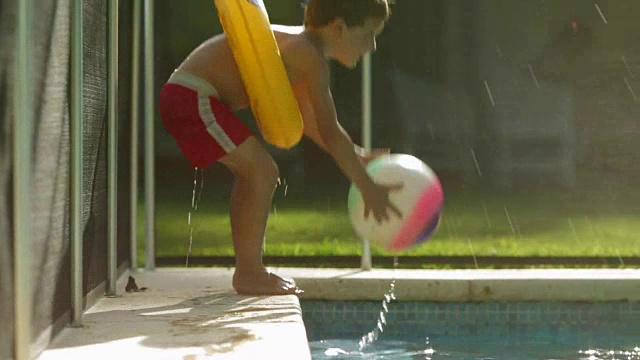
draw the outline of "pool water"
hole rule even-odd
[[[323,340],[310,342],[310,346],[313,359],[448,359],[463,359],[467,360],[486,359],[506,360],[511,359],[563,359],[614,360],[640,360],[640,347],[627,347],[623,345],[603,348],[593,347],[580,348],[569,344],[563,346],[522,342],[518,344],[507,344],[495,339],[486,339],[486,341],[471,341],[467,338],[459,338],[436,341],[432,344],[422,344],[418,342],[384,340],[376,342],[373,346],[360,350],[358,344],[358,340]]]
[[[609,303],[459,303],[394,302],[388,305],[384,330],[373,344],[360,349],[361,338],[375,327],[381,310],[380,302],[352,302],[302,301],[301,305],[313,359],[568,359],[597,359],[640,360],[640,303],[617,302]]]

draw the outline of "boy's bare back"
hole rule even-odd
[[[179,71],[185,71],[199,77],[213,85],[218,92],[221,101],[225,103],[234,110],[250,107],[248,96],[227,38],[223,33],[210,38],[193,51],[177,69]],[[272,29],[279,47],[281,56],[295,94],[300,103],[306,95],[306,88],[303,78],[303,71],[306,71],[305,65],[310,56],[322,58],[321,54],[302,33],[304,29],[302,26],[293,26],[273,25]]]

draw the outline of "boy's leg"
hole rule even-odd
[[[270,155],[266,150],[254,137],[250,137],[233,151],[221,158],[220,162],[227,166],[234,175],[235,179],[233,190],[231,195],[230,214],[233,242],[236,260],[236,267],[233,279],[233,286],[239,294],[263,295],[272,294],[295,294],[297,289],[293,282],[270,273],[265,268],[262,261],[262,251],[267,220],[278,178],[278,168]]]
[[[163,123],[168,132],[173,136],[186,158],[190,160],[194,167],[205,168],[215,161],[219,161],[228,167],[236,177],[231,199],[231,209],[230,213],[233,241],[236,258],[236,269],[233,279],[233,286],[239,294],[296,294],[296,288],[293,282],[268,273],[262,262],[262,250],[267,219],[271,206],[271,202],[278,177],[278,169],[268,152],[251,134],[250,129],[233,113],[229,107],[212,95],[216,90],[199,79],[185,73],[174,73],[161,92],[160,105]]]

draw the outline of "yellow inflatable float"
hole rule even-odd
[[[286,149],[293,147],[299,142],[303,134],[303,123],[298,104],[292,89],[273,33],[271,29],[268,14],[262,0],[214,0],[224,31],[228,38],[250,100],[252,109],[255,115],[261,132],[265,140],[275,146]]]

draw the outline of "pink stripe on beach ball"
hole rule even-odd
[[[421,195],[410,214],[404,214],[404,216],[408,216],[397,234],[389,245],[389,249],[398,250],[412,246],[418,236],[423,230],[426,224],[431,223],[434,216],[439,216],[440,209],[443,201],[443,191],[440,183],[435,183],[427,188]]]

